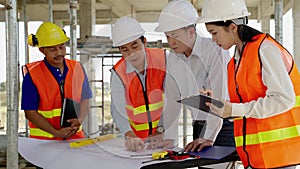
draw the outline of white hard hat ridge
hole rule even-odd
[[[164,7],[159,17],[159,23],[158,27],[155,28],[155,31],[160,32],[166,32],[176,30],[196,23],[197,22],[198,14],[196,10],[193,5],[189,2],[185,0],[173,0]]]
[[[112,33],[113,46],[116,47],[121,46],[125,44],[129,43],[141,37],[145,32],[144,30],[138,22],[138,21],[133,18],[126,16],[120,18],[114,23]]]
[[[245,3],[244,0],[205,0],[204,3],[202,10],[201,16],[197,19],[199,23],[204,23],[220,21],[224,21],[236,19],[248,16],[251,14],[248,11]]]

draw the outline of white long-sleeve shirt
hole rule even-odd
[[[262,65],[262,79],[263,83],[267,88],[265,97],[254,100],[247,103],[232,103],[232,116],[243,116],[257,118],[263,118],[273,116],[281,113],[286,111],[290,109],[294,106],[295,102],[295,94],[293,89],[293,85],[287,71],[281,56],[281,52],[279,48],[273,43],[268,40],[264,40],[259,49],[260,56]],[[239,63],[240,55],[236,49],[235,56],[236,63]]]
[[[178,64],[177,61],[182,62],[179,60],[174,59],[176,58],[171,58],[167,56],[166,59],[166,72],[167,70],[166,77],[164,83],[164,88],[165,96],[164,101],[163,116],[162,120],[159,125],[161,125],[165,128],[164,137],[166,139],[172,139],[176,140],[178,136],[178,130],[177,132],[178,122],[180,111],[181,105],[176,101],[181,98],[177,83],[174,78],[169,72],[176,73],[176,71],[169,69],[181,70],[181,68],[177,68],[173,67],[173,64],[181,65],[182,63]],[[125,92],[123,84],[121,80],[114,70],[112,70],[111,77],[111,114],[113,118],[120,130],[122,134],[132,130],[128,121],[128,116],[126,112],[126,105]],[[137,71],[133,66],[126,62],[127,66],[126,71],[128,73],[132,72],[136,72],[141,80],[143,86],[145,86],[146,70],[143,75]],[[145,59],[145,70],[147,69],[147,59]]]
[[[177,75],[177,80],[180,85],[181,93],[183,97],[190,96],[192,92],[194,95],[199,93],[199,89],[203,89],[203,85],[207,89],[211,89],[213,92],[215,98],[219,98],[228,99],[227,76],[227,64],[230,59],[229,52],[222,49],[215,44],[212,40],[208,38],[204,38],[197,35],[196,39],[191,55],[187,57],[182,53],[176,53],[171,51],[170,57],[178,58],[185,62],[182,66],[188,67],[187,68],[186,72],[190,71],[194,76],[192,80],[183,80],[185,75]],[[191,108],[190,109],[192,112],[192,116],[194,120],[207,120],[207,124],[205,133],[203,138],[213,141],[216,139],[217,135],[221,128],[223,123],[222,119],[217,117],[195,109]]]

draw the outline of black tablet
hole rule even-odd
[[[204,103],[208,102],[213,104],[220,108],[224,106],[224,105],[220,100],[212,98],[212,97],[206,95],[200,94],[199,95],[191,96],[181,99],[183,100],[178,100],[178,102],[186,105],[191,106],[200,110],[204,111],[208,113],[212,113],[210,111],[210,108]],[[221,116],[214,114],[215,115],[219,117]]]

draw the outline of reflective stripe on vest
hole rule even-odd
[[[129,121],[130,125],[136,129],[136,131],[149,130],[149,126],[148,123],[139,124],[135,124],[132,120],[129,119]],[[153,122],[152,123],[153,128],[156,128],[158,126],[159,120],[157,120]]]
[[[30,135],[33,137],[40,137],[38,138],[44,137],[50,139],[54,138],[55,137],[51,134],[45,131],[38,128],[30,128]],[[82,126],[80,126],[80,129],[76,132],[78,133],[82,132]]]
[[[296,125],[298,126],[295,126],[284,128],[268,131],[262,132],[260,132],[256,134],[247,134],[246,137],[246,145],[250,145],[259,144],[277,141],[279,140],[288,139],[300,136],[300,125]],[[239,137],[235,137],[236,147],[243,146],[243,136],[237,136]]]
[[[295,107],[300,107],[300,96],[296,96],[296,100],[294,108]]]
[[[38,112],[46,118],[50,118],[57,117],[61,115],[61,109],[55,109],[51,111],[43,111],[39,110]]]
[[[135,115],[137,115],[142,113],[146,113],[147,109],[146,111],[146,106],[144,105],[134,108],[132,107],[134,106],[126,105],[126,108],[134,112],[132,113]],[[149,105],[149,111],[154,111],[158,110],[164,106],[164,101],[161,101],[161,102],[150,104]],[[162,97],[164,97],[163,95]]]

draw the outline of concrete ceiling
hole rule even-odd
[[[128,15],[135,14],[136,18],[141,22],[157,22],[159,14],[163,7],[167,4],[169,0],[95,0],[93,7],[95,9],[96,21],[97,24],[102,24],[109,23],[114,20],[122,16]],[[48,0],[26,0],[26,12],[28,21],[45,21],[49,20],[49,4]],[[274,11],[274,0],[246,0],[246,4],[248,9],[251,13],[251,19],[259,19],[263,16],[272,16]],[[53,20],[56,22],[62,22],[67,25],[69,22],[69,17],[68,8],[69,10],[68,0],[52,0]],[[190,0],[191,3],[196,7],[200,14],[201,8],[203,4],[204,0]],[[22,14],[22,9],[24,9],[23,0],[18,0],[18,10],[20,13],[20,20],[23,20]],[[291,6],[293,0],[284,0],[284,9],[285,13]],[[5,21],[5,10],[0,10],[0,21]],[[84,10],[80,8],[80,1],[92,1],[90,0],[78,0],[78,10]],[[0,4],[5,4],[7,0],[0,0]]]

